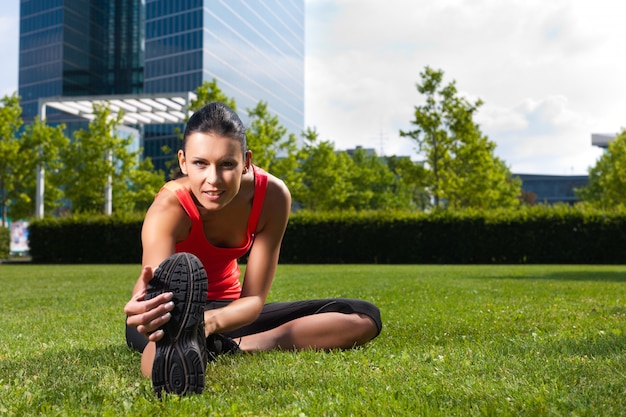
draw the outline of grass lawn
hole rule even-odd
[[[125,346],[123,308],[140,267],[131,265],[2,265],[0,274],[0,415],[189,416],[263,416],[540,415],[626,415],[626,266],[476,266],[280,265],[270,297],[274,301],[337,296],[370,299],[381,308],[385,327],[381,335],[365,347],[349,351],[284,353],[276,352],[223,357],[208,366],[205,394],[181,398],[172,396],[157,401],[150,381],[139,374],[139,356]]]

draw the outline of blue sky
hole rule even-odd
[[[332,140],[339,150],[361,145],[386,154],[410,155],[419,160],[412,142],[399,136],[399,130],[410,130],[413,110],[422,100],[415,87],[425,66],[443,70],[447,81],[455,80],[460,93],[473,100],[480,97],[484,103],[476,118],[483,132],[497,145],[496,152],[515,173],[584,174],[602,152],[591,146],[591,133],[616,133],[626,126],[626,81],[623,68],[626,60],[626,2],[621,0],[334,0],[306,0],[306,126],[316,127],[322,139]],[[3,0],[0,6],[0,48],[4,61],[0,68],[0,94],[12,93],[17,87],[19,0]]]

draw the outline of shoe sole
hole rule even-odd
[[[204,389],[207,358],[203,319],[207,293],[207,280],[203,265],[193,254],[179,253],[169,257],[155,270],[154,277],[147,286],[146,299],[151,299],[164,292],[172,292],[174,305],[170,320],[162,328],[165,334],[163,338],[156,343],[156,352],[152,370],[152,380],[154,391],[160,396],[162,392],[184,395],[192,393],[201,393]]]

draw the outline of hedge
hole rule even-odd
[[[8,259],[10,254],[10,231],[8,228],[0,226],[0,260]]]
[[[29,234],[30,254],[34,263],[141,263],[141,235],[142,217],[91,216],[83,215],[56,219],[50,218],[33,221],[29,226]]]
[[[484,213],[476,212],[397,213],[391,212],[359,213],[330,213],[300,212],[292,214],[283,242],[280,263],[324,263],[453,264],[544,264],[548,263],[571,264],[626,264],[626,212],[601,212],[567,207],[548,207]],[[83,218],[34,221],[30,228],[31,253],[34,263],[140,263],[141,255],[140,233],[141,218],[121,219],[107,217]]]
[[[380,263],[403,264],[419,263],[446,264],[494,264],[547,263],[620,264],[626,262],[626,213],[607,213],[589,212],[568,208],[540,208],[508,212],[492,212],[488,213],[466,212],[402,215],[392,214],[306,214],[293,216],[283,242],[281,261],[287,263]]]

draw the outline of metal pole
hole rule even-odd
[[[105,187],[105,207],[104,207],[106,215],[112,215],[112,176],[113,175],[109,174],[107,179],[107,183]],[[110,149],[107,153],[107,159],[110,169],[113,165],[113,153]]]
[[[36,200],[35,217],[39,219],[44,218],[44,201],[45,179],[45,169],[42,163],[37,167],[36,192]],[[46,116],[46,107],[45,103],[40,103],[40,109],[39,113],[41,122],[45,122]],[[43,151],[40,147],[40,157]]]

